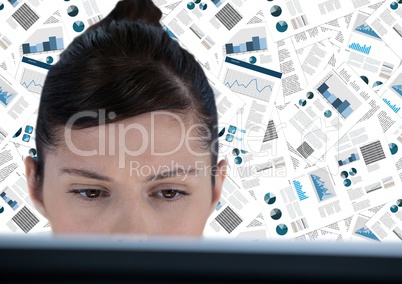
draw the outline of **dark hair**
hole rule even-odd
[[[117,115],[112,121],[106,116],[106,123],[114,122],[145,113],[160,110],[173,110],[182,116],[190,118],[196,123],[202,123],[207,129],[200,127],[196,129],[200,137],[208,137],[203,145],[211,149],[211,165],[216,166],[218,147],[217,112],[213,91],[203,70],[192,54],[184,49],[164,31],[160,24],[162,14],[151,0],[125,0],[117,3],[116,7],[106,18],[89,28],[82,34],[74,39],[70,45],[61,53],[59,61],[51,67],[46,78],[40,100],[36,130],[36,144],[38,156],[38,166],[37,177],[42,187],[46,149],[54,149],[63,138],[60,128],[66,125],[69,119],[75,114],[82,111],[96,111],[103,109],[108,113],[113,111]],[[75,121],[73,129],[81,129],[99,125],[98,118],[86,117]],[[213,173],[211,179],[213,186],[216,180]]]

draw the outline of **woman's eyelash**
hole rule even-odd
[[[83,201],[88,202],[92,202],[97,200],[98,199],[103,198],[109,196],[108,192],[103,190],[97,189],[92,189],[88,188],[90,189],[74,189],[67,191],[67,193],[71,193],[75,196],[74,197],[78,198]],[[83,193],[89,194],[91,196],[93,197],[83,196],[82,192]]]
[[[149,195],[153,197],[159,199],[163,202],[167,202],[169,203],[179,201],[184,198],[185,198],[190,195],[188,192],[183,191],[176,189],[166,189],[157,191],[154,192]],[[169,198],[159,197],[158,194],[160,192],[165,192],[168,191],[173,191],[175,194],[176,197],[176,194],[182,195],[181,196],[177,198],[173,197],[174,198]]]

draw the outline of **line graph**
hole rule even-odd
[[[225,74],[224,84],[228,87],[233,91],[244,95],[250,97],[262,100],[262,101],[269,102],[271,95],[274,83],[265,79],[260,78],[250,75],[246,74],[242,72],[231,69],[227,69],[226,76]]]
[[[24,68],[26,69],[23,70],[22,77],[20,83],[20,84],[31,92],[35,93],[40,95],[42,91],[46,75],[29,69]]]

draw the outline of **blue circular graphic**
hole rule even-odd
[[[390,4],[390,8],[394,10],[398,9],[398,3],[397,2],[393,2]]]
[[[242,159],[241,157],[237,157],[233,160],[235,160],[235,164],[239,165],[240,164],[241,164],[243,160]]]
[[[398,206],[394,205],[393,204],[390,208],[390,210],[392,213],[396,213],[398,210]]]
[[[193,10],[195,8],[195,4],[193,2],[189,2],[187,5],[187,7],[189,10]]]
[[[279,224],[276,228],[276,230],[277,234],[282,236],[286,234],[288,231],[288,227],[284,224]]]
[[[324,116],[327,118],[330,118],[332,115],[332,111],[331,110],[327,110],[324,112]]]
[[[52,56],[48,56],[46,59],[46,63],[48,64],[52,64],[54,60]]]
[[[344,182],[344,186],[347,187],[351,186],[352,182],[350,179],[345,179]]]
[[[397,154],[398,150],[398,146],[394,143],[391,143],[388,145],[391,153],[393,155]]]
[[[249,59],[249,63],[254,64],[257,62],[257,58],[255,56],[251,56]]]
[[[276,24],[276,28],[278,32],[285,32],[288,28],[288,24],[284,21],[280,21]]]
[[[307,101],[304,99],[300,99],[299,101],[299,105],[303,107],[307,104]]]
[[[235,156],[239,156],[240,152],[240,150],[236,148],[235,147],[232,151],[232,154]]]
[[[398,199],[396,203],[398,207],[402,207],[402,199]]]
[[[4,8],[4,4],[2,3],[0,3],[0,10],[3,10]]]
[[[273,220],[278,220],[282,217],[282,213],[280,209],[276,208],[272,210],[271,209],[270,215]]]
[[[266,195],[265,193],[264,200],[268,205],[274,204],[276,200],[276,196],[272,193],[267,193]]]
[[[82,32],[85,28],[85,24],[81,21],[76,21],[75,23],[74,21],[73,27],[74,31],[80,33],[78,32]]]
[[[351,176],[355,176],[357,174],[357,170],[355,168],[351,168],[349,171],[349,173]]]
[[[314,97],[314,93],[310,91],[311,92],[307,92],[306,97],[309,99],[313,99]]]
[[[347,171],[342,171],[341,173],[341,177],[344,179],[348,178],[349,175]]]
[[[207,8],[207,4],[203,3],[201,3],[200,2],[199,7],[201,10],[206,10]]]

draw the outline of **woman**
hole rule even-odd
[[[218,164],[218,145],[217,112],[213,92],[202,69],[191,54],[179,46],[162,28],[159,22],[162,14],[151,0],[125,0],[119,2],[114,9],[106,18],[77,37],[60,56],[60,60],[49,70],[42,92],[38,114],[36,133],[37,161],[28,156],[24,161],[30,196],[37,210],[49,220],[53,234],[82,233],[201,236],[206,222],[219,200],[226,173],[226,162],[222,159]]]

